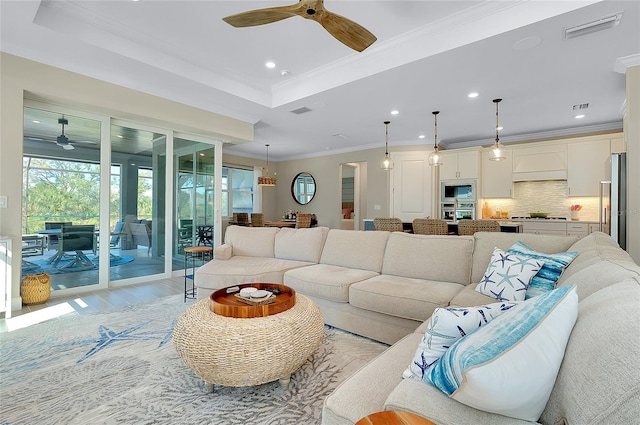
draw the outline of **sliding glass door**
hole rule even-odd
[[[99,239],[101,180],[101,121],[66,110],[50,110],[34,107],[24,107],[22,226],[22,276],[39,273],[49,273],[53,291],[99,285],[99,259],[98,255]]]
[[[188,246],[213,246],[216,216],[215,187],[215,164],[216,158],[214,145],[200,142],[177,136],[174,141],[174,167],[176,176],[175,180],[176,188],[174,200],[175,209],[173,255],[173,270],[184,268],[184,248]]]
[[[111,125],[111,185],[109,221],[110,230],[109,245],[110,258],[109,281],[115,281],[165,273],[165,228],[166,204],[165,200],[166,184],[166,134],[122,123],[116,122]],[[119,265],[130,265],[126,267],[115,267]]]

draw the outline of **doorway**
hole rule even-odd
[[[340,211],[340,228],[347,230],[358,230],[362,227],[360,223],[362,216],[362,208],[366,206],[366,200],[362,198],[366,190],[362,187],[366,185],[366,163],[362,162],[352,162],[340,164],[339,175]]]

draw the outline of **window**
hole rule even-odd
[[[224,216],[230,216],[234,213],[241,212],[245,212],[249,213],[253,212],[253,191],[254,171],[239,168],[223,167],[222,172],[222,212]]]
[[[152,218],[153,183],[153,170],[149,168],[144,168],[140,167],[138,170],[138,195],[137,200],[138,204],[137,208],[138,214],[138,219],[142,219],[151,220]]]

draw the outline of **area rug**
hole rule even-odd
[[[239,388],[216,386],[214,393],[207,393],[204,384],[178,357],[170,336],[177,317],[190,305],[183,303],[182,294],[104,314],[73,314],[59,319],[0,335],[0,423],[5,424],[212,424],[220,425],[279,424],[320,425],[323,400],[341,381],[386,349],[386,345],[327,326],[322,344],[304,365],[293,375],[288,389],[282,389],[277,381],[257,386]]]
[[[68,273],[88,270],[87,267],[63,267],[74,259],[72,255],[65,255],[58,264],[57,267],[47,263],[47,259],[29,260],[23,260],[22,265],[22,275],[25,276],[31,273],[41,273],[45,272],[49,274]],[[110,260],[110,267],[116,266],[128,263],[134,260],[134,257],[130,256],[113,256]],[[98,255],[89,255],[87,256],[91,261],[95,267],[89,269],[97,269],[99,264]]]

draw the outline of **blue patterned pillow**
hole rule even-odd
[[[518,304],[476,331],[453,344],[434,365],[425,372],[423,381],[435,386],[454,399],[477,409],[534,422],[538,420],[547,403],[555,382],[569,337],[578,315],[578,298],[575,286],[559,288]]]
[[[542,269],[534,276],[525,295],[525,299],[531,298],[554,289],[559,278],[564,270],[573,260],[578,254],[578,252],[562,252],[554,254],[547,254],[536,251],[523,243],[518,241],[506,251],[510,253],[523,257],[543,261]]]
[[[525,299],[525,294],[533,277],[538,273],[542,266],[542,262],[538,260],[519,256],[512,253],[507,253],[498,248],[495,248],[488,266],[480,283],[476,286],[475,290],[483,294],[497,299],[500,301],[521,301]]]
[[[437,308],[429,320],[428,326],[411,363],[403,374],[403,378],[413,378],[422,380],[425,371],[439,359],[453,343],[489,322],[517,304],[516,302],[500,302],[482,306]]]

